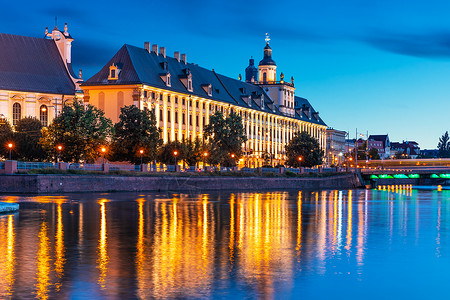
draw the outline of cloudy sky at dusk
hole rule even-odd
[[[301,1],[297,3],[266,1],[206,1],[202,0],[184,1],[69,1],[65,0],[54,2],[26,1],[2,3],[3,11],[0,32],[39,37],[43,36],[45,27],[54,28],[56,15],[61,29],[67,21],[71,35],[75,38],[72,49],[75,71],[82,67],[85,80],[96,73],[124,43],[143,47],[144,40],[164,46],[171,57],[176,50],[187,54],[187,60],[237,79],[239,73],[243,74],[249,58],[253,56],[257,62],[262,58],[265,32],[270,34],[273,57],[278,67],[278,73],[283,72],[287,78],[294,77],[297,95],[309,99],[328,126],[350,132],[351,137],[355,137],[355,129],[372,134],[389,134],[392,141],[416,140],[422,149],[435,148],[442,133],[450,129],[450,19],[448,15],[450,5],[449,1],[391,0],[366,1],[346,0]]]

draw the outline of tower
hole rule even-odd
[[[249,83],[252,83],[258,81],[258,69],[255,67],[253,58],[250,58],[249,61],[249,65],[245,70],[245,81]]]
[[[272,50],[269,44],[270,39],[268,34],[266,32],[266,39],[265,37],[266,45],[264,48],[264,55],[263,59],[259,62],[259,82],[264,83],[275,82],[276,80],[276,71],[277,67],[275,62],[272,58]]]

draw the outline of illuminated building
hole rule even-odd
[[[71,44],[73,39],[68,32],[67,23],[62,32],[56,27],[50,32],[46,29],[44,38],[29,37],[0,33],[0,119],[6,119],[14,126],[20,118],[27,116],[36,117],[45,126],[51,123],[52,119],[60,112],[64,103],[71,100],[77,95],[82,98],[82,90],[78,87],[81,80],[73,73],[71,61]]]
[[[322,148],[325,149],[326,125],[306,99],[294,95],[295,89],[293,79],[287,83],[282,72],[277,82],[277,67],[271,56],[272,52],[267,37],[264,56],[256,70],[253,58],[246,70],[246,81],[229,78],[201,67],[196,64],[187,62],[186,55],[176,51],[173,57],[166,56],[166,48],[146,42],[142,48],[125,44],[99,72],[82,84],[85,102],[102,109],[107,117],[118,123],[120,108],[126,105],[134,105],[143,110],[150,110],[155,114],[158,126],[162,129],[162,141],[203,138],[204,127],[208,124],[210,115],[219,110],[225,114],[235,112],[241,116],[248,140],[243,147],[246,165],[253,167],[262,165],[262,156],[266,153],[271,155],[273,164],[282,163],[285,159],[285,146],[292,138],[295,131],[306,131],[318,140]]]
[[[345,131],[337,130],[329,127],[326,131],[326,159],[328,165],[333,165],[337,166],[342,164],[344,155],[346,152],[346,140],[345,138],[347,134]]]

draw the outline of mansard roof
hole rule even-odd
[[[275,103],[260,86],[235,79],[217,73],[213,70],[209,70],[192,63],[185,63],[172,57],[164,57],[153,52],[149,52],[145,49],[125,44],[103,68],[96,74],[82,84],[82,86],[115,85],[142,84],[148,85],[154,87],[223,102],[243,107],[271,113],[279,115],[283,115]],[[164,62],[167,62],[167,70],[171,75],[171,86],[167,86],[159,74],[164,71]],[[193,92],[188,91],[180,78],[185,78],[188,71],[192,74],[192,80]],[[109,67],[114,64],[119,68],[119,75],[117,80],[108,80],[109,74]],[[321,119],[312,117],[311,119],[301,117],[296,115],[296,119],[318,124],[326,125]],[[208,84],[212,84],[212,93],[210,97],[203,87]],[[309,102],[304,99],[309,106]]]
[[[26,92],[32,92],[58,94],[71,95],[75,95],[75,86],[62,59],[58,49],[54,41],[49,39],[29,37],[0,33],[0,90],[8,90]]]

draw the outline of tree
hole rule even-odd
[[[225,117],[222,112],[218,111],[210,117],[210,121],[204,130],[205,135],[208,139],[211,147],[208,162],[214,165],[220,164],[226,166],[232,166],[236,165],[236,161],[242,156],[242,145],[247,139],[242,122],[242,118],[234,112]]]
[[[18,121],[15,127],[14,139],[16,143],[16,147],[17,157],[20,160],[31,161],[35,160],[40,161],[44,160],[47,156],[41,145],[39,141],[42,136],[41,129],[42,131],[42,126],[41,122],[34,117],[24,117]]]
[[[438,156],[442,158],[445,158],[450,157],[450,138],[447,130],[439,139],[438,148]]]
[[[370,159],[375,160],[379,160],[380,158],[379,153],[378,155],[378,150],[376,148],[372,148],[368,151],[368,155]]]
[[[0,156],[5,158],[9,158],[9,151],[10,151],[7,145],[10,143],[16,144],[15,143],[13,139],[13,132],[12,128],[10,124],[6,119],[2,119],[0,123]],[[14,151],[15,153],[15,149],[14,147]]]
[[[140,163],[141,159],[140,150],[143,150],[142,159],[143,163],[148,163],[156,158],[158,148],[161,144],[160,134],[161,130],[156,125],[156,118],[152,112],[145,110],[141,110],[133,105],[122,107],[119,122],[114,125],[115,134],[111,144],[110,159],[116,161],[128,161],[134,163]]]
[[[60,115],[53,120],[49,127],[42,130],[42,136],[40,142],[49,157],[56,157],[56,147],[61,144],[63,148],[61,154],[62,161],[73,162],[80,162],[78,161],[93,162],[100,156],[100,147],[107,144],[113,133],[113,128],[111,120],[105,117],[103,111],[90,105],[84,106],[82,102],[74,100],[73,104],[64,106]]]
[[[178,141],[169,141],[169,142],[163,145],[159,150],[157,156],[157,160],[162,163],[171,165],[175,163],[179,158],[181,151],[181,143]],[[177,155],[174,155],[175,150],[177,153]]]
[[[296,132],[290,142],[285,147],[287,158],[286,164],[292,167],[310,167],[322,164],[322,160],[324,153],[319,144],[317,140],[305,132]],[[298,160],[300,156],[301,160]]]

